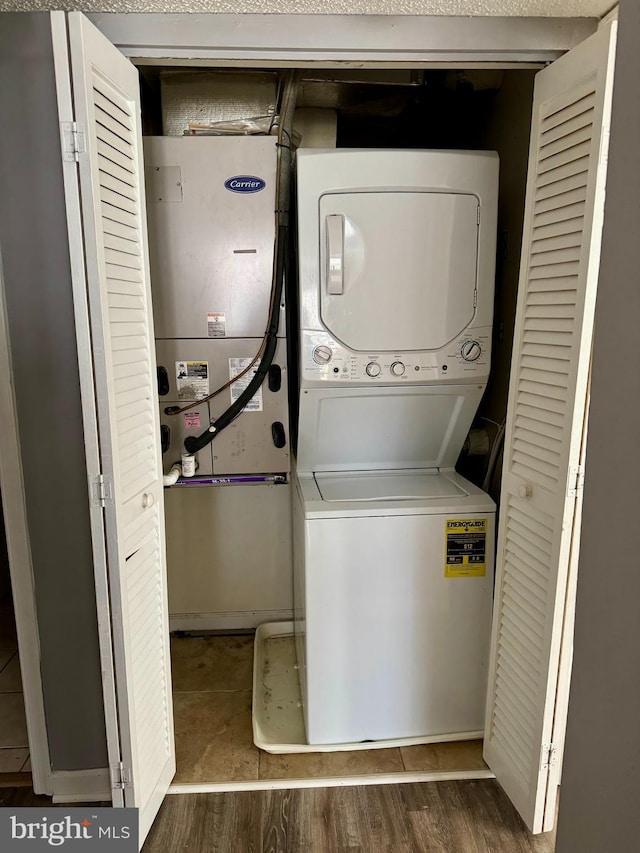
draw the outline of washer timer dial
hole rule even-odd
[[[379,363],[375,362],[371,362],[367,364],[365,369],[368,376],[375,377],[379,376],[381,372],[381,368]]]
[[[482,349],[478,341],[472,340],[467,340],[462,345],[460,353],[463,359],[468,362],[474,362],[482,355]]]
[[[331,360],[332,356],[332,352],[329,346],[321,345],[314,348],[312,355],[313,359],[317,364],[328,364]]]

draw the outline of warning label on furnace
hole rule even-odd
[[[481,577],[486,575],[486,561],[487,519],[477,518],[458,518],[446,520],[445,546],[445,577],[449,578],[460,577]]]
[[[209,395],[209,379],[208,362],[204,361],[179,361],[175,363],[176,369],[176,380],[178,396],[180,400],[189,400],[200,399]]]
[[[208,337],[213,338],[222,338],[226,337],[226,316],[224,312],[209,312],[207,315],[207,327]]]
[[[260,360],[258,360],[251,370],[230,386],[232,404],[236,401],[247,387],[255,374],[260,364]],[[252,358],[229,358],[229,371],[230,379],[233,379],[241,373],[251,362]],[[260,387],[245,407],[244,411],[252,412],[259,412],[263,411],[263,406],[262,387]]]
[[[197,429],[201,428],[201,417],[199,411],[191,411],[184,414],[184,425],[185,429]]]

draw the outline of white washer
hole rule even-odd
[[[468,736],[483,730],[493,583],[495,506],[488,496],[454,472],[455,463],[484,391],[489,371],[493,298],[498,162],[493,152],[333,150],[298,151],[298,233],[300,300],[300,401],[294,517],[295,627],[307,737],[311,745],[413,737]]]

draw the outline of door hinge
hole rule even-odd
[[[92,496],[94,504],[104,507],[112,501],[112,491],[110,482],[102,473],[92,479]]]
[[[80,155],[86,152],[85,136],[84,132],[79,130],[77,122],[62,122],[61,124],[63,155],[64,162],[79,162]]]
[[[477,205],[477,224],[479,227],[480,223],[480,205]]]
[[[123,789],[131,787],[131,775],[129,769],[124,766],[123,762],[120,762],[114,766],[112,774],[112,785],[113,789]]]
[[[540,770],[547,770],[552,766],[558,765],[558,748],[552,742],[547,744],[543,744]]]
[[[569,474],[567,494],[568,497],[575,497],[582,495],[584,486],[584,468],[581,464],[577,466],[572,466],[569,470]]]

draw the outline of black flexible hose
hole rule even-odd
[[[198,436],[190,436],[185,439],[184,445],[187,452],[192,455],[205,447],[240,414],[262,384],[273,361],[276,349],[285,266],[287,235],[287,225],[280,225],[278,229],[275,291],[266,336],[266,346],[258,369],[245,389],[234,403],[213,422],[213,432],[210,428]]]

